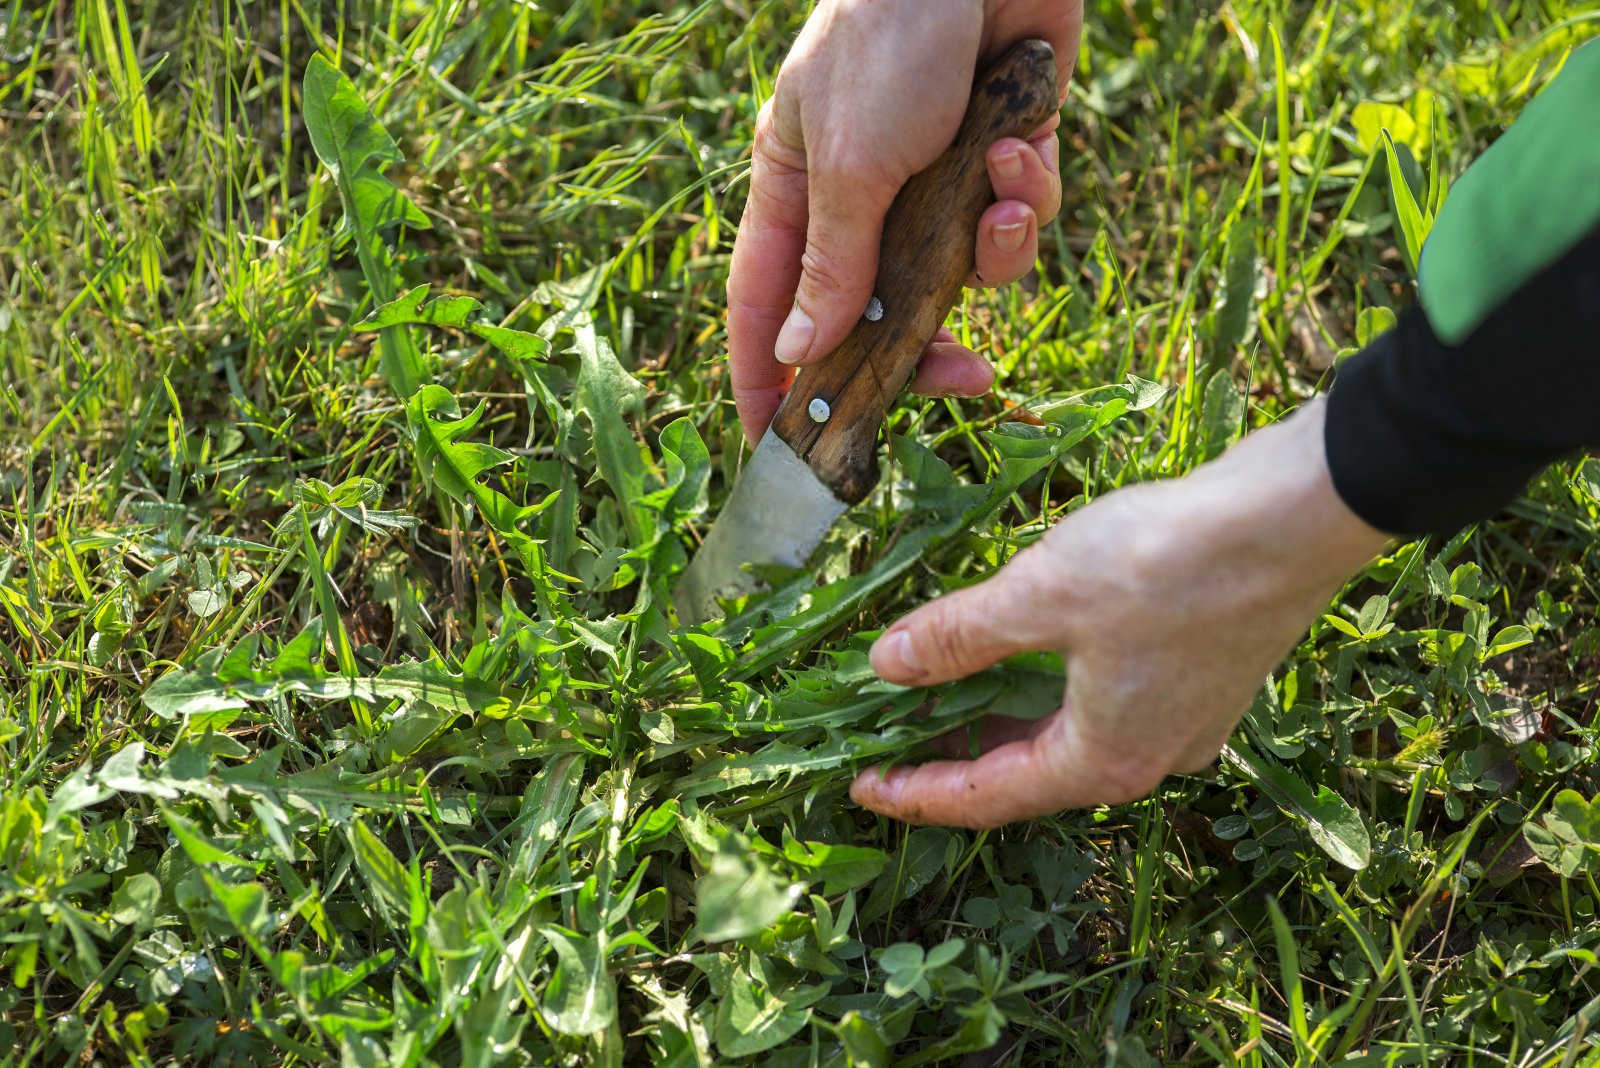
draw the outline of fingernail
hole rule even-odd
[[[923,674],[921,667],[916,663],[908,633],[892,630],[879,638],[871,650],[870,658],[873,669],[882,677],[898,680],[914,679]]]
[[[804,358],[810,346],[815,333],[815,326],[812,320],[797,304],[792,309],[782,327],[775,343],[774,354],[779,361],[786,364],[793,364]]]
[[[1026,223],[1015,223],[996,226],[993,232],[993,239],[996,246],[1003,252],[1014,252],[1021,248],[1026,234],[1027,227]]]
[[[1002,179],[1016,179],[1021,177],[1023,173],[1023,161],[1019,151],[1014,145],[994,157],[993,164],[995,174]]]

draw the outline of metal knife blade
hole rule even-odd
[[[887,408],[913,375],[922,352],[954,305],[974,268],[974,234],[984,210],[994,201],[985,159],[989,146],[1002,137],[1028,137],[1059,108],[1054,54],[1047,42],[1032,40],[1017,43],[977,77],[957,138],[939,158],[904,184],[885,219],[874,296],[869,312],[831,353],[800,372],[673,596],[681,621],[703,623],[718,613],[717,599],[761,588],[747,564],[776,564],[801,568],[842,513],[865,498],[878,479],[877,442]]]
[[[755,591],[761,585],[746,565],[756,562],[802,567],[836,521],[848,508],[775,431],[769,428],[736,482],[730,497],[673,593],[680,618],[691,625],[703,622],[717,615],[717,599]]]

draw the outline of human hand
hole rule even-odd
[[[977,65],[1024,38],[1039,37],[1053,45],[1063,97],[1077,56],[1082,0],[821,0],[783,64],[772,96],[758,119],[753,146],[750,192],[733,251],[728,288],[728,325],[733,393],[745,434],[753,443],[766,430],[793,378],[795,368],[819,359],[840,344],[872,297],[883,218],[900,187],[948,148],[960,125]],[[976,238],[976,283],[999,286],[1025,276],[1037,256],[1038,225],[1054,217],[1062,199],[1054,120],[1027,139],[1005,138],[991,146],[986,160],[997,200],[981,217]],[[989,364],[942,330],[929,346],[910,388],[928,395],[982,395],[994,380]]]
[[[1214,759],[1269,671],[1287,654],[1350,574],[1377,553],[1388,539],[1349,511],[1333,488],[1323,447],[1324,405],[1319,401],[1284,422],[1249,435],[1222,456],[1180,479],[1134,486],[1106,496],[1065,519],[985,582],[931,602],[893,624],[872,647],[872,666],[886,681],[925,686],[965,676],[1021,651],[1056,650],[1064,656],[1067,680],[1062,708],[1037,722],[992,717],[979,732],[980,757],[863,771],[852,785],[851,798],[869,809],[910,822],[987,827],[1075,807],[1124,802],[1146,795],[1169,773],[1201,770]],[[966,749],[965,731],[946,738],[946,755],[959,758]]]

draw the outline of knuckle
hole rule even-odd
[[[752,154],[756,159],[763,160],[770,166],[780,170],[801,171],[805,170],[805,156],[803,144],[796,144],[786,130],[778,108],[778,100],[775,95],[763,105],[756,121],[752,141]]]
[[[929,634],[934,651],[943,663],[961,666],[969,665],[984,659],[985,650],[991,644],[988,638],[987,624],[993,617],[998,607],[986,596],[990,591],[983,586],[967,592],[967,596],[947,597],[934,603],[935,616]]]
[[[809,238],[801,258],[802,286],[808,286],[816,293],[831,296],[844,296],[859,288],[843,258],[819,244],[816,240]]]
[[[841,188],[858,190],[869,199],[876,191],[886,188],[892,188],[899,184],[881,163],[873,159],[869,154],[848,150],[829,154],[823,167],[825,177]]]
[[[835,123],[829,129],[836,131],[831,137],[826,132],[812,145],[818,182],[830,185],[856,202],[867,204],[875,208],[885,206],[908,175],[901,172],[892,154],[884,151],[881,145],[859,143],[861,135],[845,124]]]

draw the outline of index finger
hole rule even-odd
[[[750,190],[735,241],[727,289],[729,350],[733,396],[748,441],[755,443],[772,420],[793,378],[794,369],[778,362],[772,352],[777,335],[792,306],[800,274],[808,220],[806,171],[803,154],[782,144],[774,130],[770,109],[758,124],[752,152]]]
[[[1128,761],[1091,759],[1079,740],[1068,712],[1064,708],[1045,720],[1031,736],[997,746],[975,760],[939,760],[917,766],[900,766],[885,772],[877,765],[859,774],[850,788],[851,799],[868,809],[905,822],[982,829],[1080,807],[1129,801],[1146,793],[1159,781],[1159,774],[1146,785],[1136,771],[1130,779]]]

